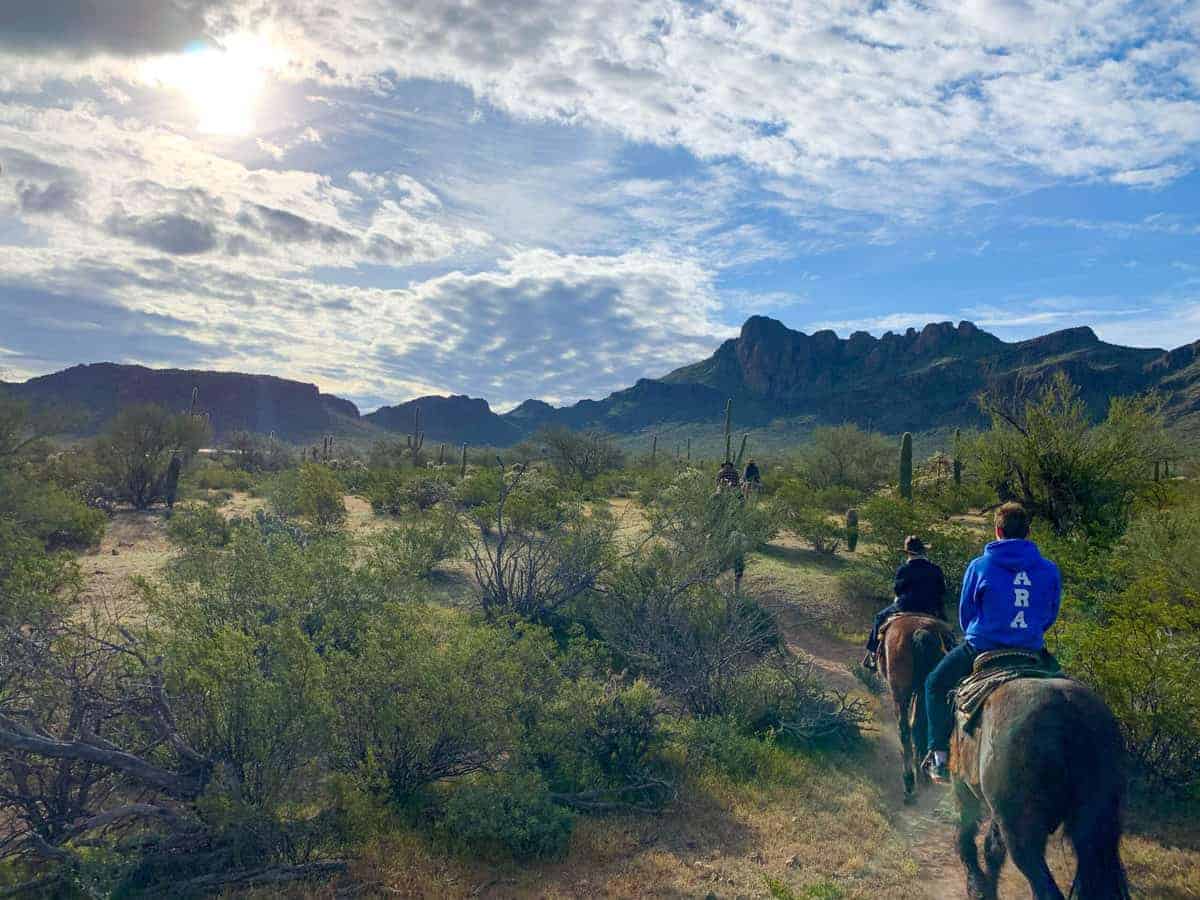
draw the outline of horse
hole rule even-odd
[[[896,712],[902,753],[904,796],[905,803],[914,802],[918,780],[927,786],[928,778],[920,767],[920,761],[924,753],[927,731],[924,684],[929,674],[945,654],[953,639],[950,627],[939,619],[924,614],[904,613],[889,620],[884,626],[878,657],[879,672],[889,686]]]
[[[1029,882],[1035,900],[1064,900],[1044,858],[1048,836],[1062,825],[1075,851],[1077,866],[1070,896],[1082,900],[1128,900],[1130,893],[1119,851],[1125,784],[1122,740],[1117,721],[1102,699],[1081,683],[1064,678],[1018,679],[1000,685],[983,703],[976,728],[968,735],[957,727],[951,744],[950,772],[959,808],[958,853],[966,871],[968,895],[974,900],[996,900],[999,873],[1008,855]],[[991,820],[984,846],[985,872],[979,865],[976,837],[984,810],[990,812]]]

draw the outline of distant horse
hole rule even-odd
[[[1062,824],[1074,848],[1078,864],[1070,896],[1085,900],[1127,900],[1131,895],[1120,858],[1121,814],[1124,799],[1123,744],[1116,720],[1104,702],[1083,684],[1064,678],[1013,680],[998,687],[984,702],[977,727],[970,736],[956,730],[952,743],[950,768],[960,812],[958,851],[966,871],[968,895],[975,900],[996,900],[999,873],[1007,853],[1030,883],[1035,900],[1063,900],[1044,858],[1048,836]],[[981,870],[975,840],[983,812],[990,811],[991,821],[984,848],[985,871]]]
[[[910,613],[896,616],[886,624],[882,634],[878,665],[880,674],[889,685],[897,716],[903,763],[903,778],[906,803],[914,801],[918,778],[923,785],[929,781],[919,766],[924,753],[927,731],[924,684],[929,674],[945,654],[953,639],[950,627],[944,622],[931,616]]]

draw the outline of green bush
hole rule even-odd
[[[222,514],[211,504],[190,504],[176,507],[167,525],[167,535],[173,543],[187,550],[203,550],[223,547],[227,545],[231,536],[231,527]]]
[[[456,511],[449,507],[437,507],[404,527],[389,529],[367,540],[367,566],[371,573],[389,583],[404,583],[407,579],[428,577],[439,563],[462,555],[466,542],[467,532]]]
[[[815,493],[805,484],[795,479],[789,479],[775,493],[772,499],[773,509],[778,525],[806,542],[817,552],[832,555],[846,537],[845,524],[831,519]]]
[[[32,480],[14,472],[0,471],[0,514],[20,523],[26,533],[35,537],[50,549],[82,549],[98,544],[107,524],[107,517],[102,511],[88,506],[83,502],[55,485]]]
[[[207,461],[191,468],[182,480],[183,485],[194,490],[210,491],[250,491],[255,481],[250,472],[241,469],[229,467],[217,462]]]
[[[177,456],[185,463],[210,439],[210,429],[205,421],[189,415],[175,415],[158,406],[146,404],[124,408],[114,419],[107,433],[96,442],[96,456],[107,484],[120,499],[126,500],[139,509],[144,509],[172,493],[171,474],[171,460]]]
[[[0,624],[26,623],[47,614],[61,613],[70,608],[71,601],[83,584],[78,565],[66,552],[48,552],[42,540],[29,534],[24,525],[4,516],[0,516]]]
[[[681,734],[689,766],[709,770],[739,782],[751,781],[771,771],[774,763],[774,735],[769,732],[762,737],[747,734],[736,720],[728,716],[711,716],[684,720],[681,724]]]
[[[281,516],[301,518],[320,528],[336,527],[343,523],[347,515],[341,483],[328,467],[314,463],[304,463],[297,469],[285,471],[271,479],[266,486],[267,497],[274,510]]]
[[[371,470],[363,492],[375,511],[395,515],[424,511],[450,498],[453,493],[453,487],[448,478],[439,472],[396,468],[383,470]]]
[[[509,858],[519,860],[559,857],[566,851],[573,829],[574,819],[569,811],[555,803],[545,783],[535,772],[501,772],[475,776],[454,787],[445,802],[435,828],[453,847],[472,856],[492,860]]]

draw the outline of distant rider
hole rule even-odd
[[[740,487],[740,481],[737,470],[731,461],[726,460],[720,467],[717,475],[716,482],[718,490],[725,490],[729,489],[736,490]]]
[[[948,694],[971,672],[977,654],[1006,647],[1044,651],[1044,635],[1058,617],[1061,598],[1061,578],[1057,565],[1041,556],[1036,544],[1029,540],[1030,518],[1025,508],[1016,502],[1003,503],[995,515],[995,540],[986,546],[983,555],[971,561],[964,576],[959,611],[960,623],[966,640],[948,654],[930,674],[925,684],[930,753],[923,766],[933,781],[942,784],[949,783],[948,752],[955,721]]]
[[[946,584],[941,568],[929,560],[924,542],[917,535],[909,535],[904,542],[904,549],[907,559],[896,571],[894,581],[894,602],[881,610],[876,616],[867,644],[867,654],[863,661],[863,666],[868,669],[875,670],[879,639],[879,630],[887,619],[898,612],[920,613],[945,620],[944,596],[946,592]]]
[[[755,489],[761,487],[761,478],[760,471],[753,459],[749,459],[744,471],[743,480],[745,484],[750,485]]]

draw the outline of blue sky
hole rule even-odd
[[[876,332],[966,318],[1009,340],[1086,323],[1111,342],[1171,348],[1200,338],[1200,3],[1009,0],[910,3],[538,0],[349,0],[333,5],[315,0],[97,0],[100,16],[82,16],[70,0],[10,0],[0,11],[0,370],[17,379],[97,360],[266,372],[316,382],[369,408],[429,392],[481,395],[502,409],[532,395],[560,403],[595,397],[707,355],[751,313],[773,315],[796,329]]]

